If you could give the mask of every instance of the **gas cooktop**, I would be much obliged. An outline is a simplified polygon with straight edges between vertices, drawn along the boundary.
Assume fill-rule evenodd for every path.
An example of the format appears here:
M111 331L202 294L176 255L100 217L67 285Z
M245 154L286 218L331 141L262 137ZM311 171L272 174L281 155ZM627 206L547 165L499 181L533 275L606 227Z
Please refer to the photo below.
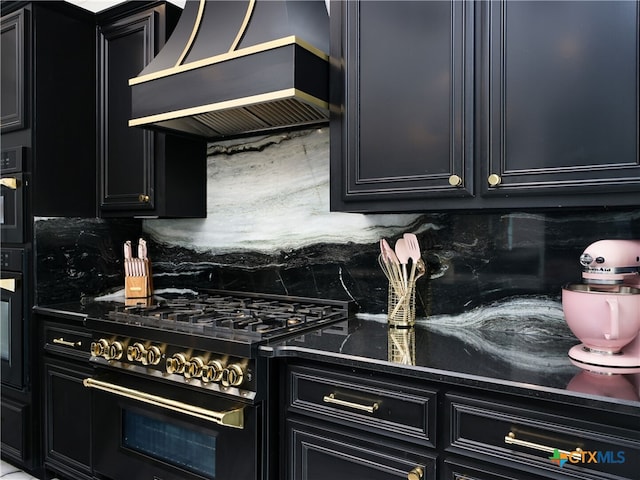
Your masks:
M249 343L299 332L310 328L314 328L333 321L346 319L353 308L353 302L275 295L215 290L206 290L192 296L178 296L150 301L145 300L135 304L119 306L108 314L108 318L116 322L215 337L228 336L243 338Z

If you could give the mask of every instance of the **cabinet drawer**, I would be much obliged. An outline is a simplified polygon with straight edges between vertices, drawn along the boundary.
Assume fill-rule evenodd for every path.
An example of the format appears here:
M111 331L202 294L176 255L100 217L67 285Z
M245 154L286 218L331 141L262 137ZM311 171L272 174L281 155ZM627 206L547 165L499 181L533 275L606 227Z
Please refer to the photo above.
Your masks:
M287 480L351 480L355 479L378 480L407 480L405 479L426 480L435 479L435 457L427 456L416 447L412 447L400 442L388 441L380 442L378 437L369 438L344 432L340 429L329 429L323 424L318 426L312 422L288 420L286 430L287 446L286 450L287 460Z
M44 349L49 353L63 356L69 358L74 358L80 360L88 360L90 356L91 334L84 328L80 326L73 326L51 323L45 323L44 328Z
M326 421L331 421L406 440L410 439L424 445L435 447L435 434L437 393L392 379L386 381L377 376L375 381L365 372L360 375L354 373L344 374L329 370L300 367L291 367L289 371L288 394L289 410L321 418Z
M449 416L450 438L445 448L450 451L497 463L541 473L560 475L567 478L602 479L606 478L635 479L640 469L640 426L637 421L629 424L628 429L614 427L590 421L588 412L559 406L557 412L548 409L524 408L508 403L499 403L478 398L453 394L446 394L445 405Z

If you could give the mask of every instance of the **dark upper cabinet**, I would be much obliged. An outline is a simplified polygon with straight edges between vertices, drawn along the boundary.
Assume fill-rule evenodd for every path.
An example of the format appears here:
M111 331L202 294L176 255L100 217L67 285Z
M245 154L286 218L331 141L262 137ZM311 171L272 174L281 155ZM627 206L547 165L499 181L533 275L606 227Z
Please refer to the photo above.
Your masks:
M160 134L127 125L131 115L131 92L127 81L137 75L153 58L164 44L179 18L181 10L173 5L162 2L130 2L98 14L98 96L100 100L98 125L100 177L100 215L104 217L122 216L206 217L206 140Z
M25 108L25 55L26 41L25 32L26 22L25 18L27 14L26 10L22 9L2 17L0 39L1 80L0 85L0 132L8 132L26 127Z
M30 172L31 210L35 216L73 216L96 217L95 106L95 71L92 67L95 53L95 26L92 14L62 1L46 2L2 2L2 114L1 141L3 149L18 148L24 151L22 170Z
M541 194L584 194L568 204L601 205L598 193L630 193L610 197L613 203L640 205L640 169L638 145L640 84L638 67L639 43L639 3L626 1L552 2L523 1L519 2L488 2L482 5L481 17L485 46L481 58L482 71L486 86L481 92L481 112L480 161L485 179L493 175L501 183L494 188L486 181L480 183L482 194L494 196ZM609 203L609 196L603 196L604 203Z
M381 2L332 2L331 7L331 112L331 210L371 212L527 208L568 206L639 205L640 165L638 154L639 108L638 37L638 2Z

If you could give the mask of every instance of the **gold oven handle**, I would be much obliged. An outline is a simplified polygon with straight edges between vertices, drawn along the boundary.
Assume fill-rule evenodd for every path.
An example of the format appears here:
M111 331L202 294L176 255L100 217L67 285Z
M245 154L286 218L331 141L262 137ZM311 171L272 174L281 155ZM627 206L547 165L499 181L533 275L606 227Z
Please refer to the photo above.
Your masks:
M6 278L4 279L0 279L0 288L8 291L15 292L16 290L16 279L14 278Z
M335 398L335 394L331 393L330 395L322 397L325 403L330 403L355 409L365 411L369 413L374 413L374 411L378 409L379 406L377 402L373 403L371 406L367 405L364 405Z
M567 451L548 446L535 443L523 440L517 439L515 433L509 432L504 438L505 444L511 444L529 448L547 453L553 453L557 450L558 452L566 455L572 458L577 460L581 460L581 454L582 450L578 447L572 452Z
M13 177L3 177L5 178L0 178L0 185L1 185L13 190L16 190L18 186L18 182L17 178Z
M83 381L84 386L88 388L93 388L124 397L133 399L142 402L213 422L220 425L240 429L244 429L244 421L243 408L220 412L210 410L150 394L111 383L105 382L91 378L85 378Z

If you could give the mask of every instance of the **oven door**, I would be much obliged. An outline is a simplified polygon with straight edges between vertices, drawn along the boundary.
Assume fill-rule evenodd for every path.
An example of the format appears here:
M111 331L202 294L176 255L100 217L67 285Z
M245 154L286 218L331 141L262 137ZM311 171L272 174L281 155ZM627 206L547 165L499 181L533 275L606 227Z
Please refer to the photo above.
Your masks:
M23 361L23 319L24 315L23 300L23 279L21 273L2 270L0 274L0 348L2 383L22 390L24 384Z
M26 234L25 229L25 212L27 201L26 197L27 175L22 173L14 173L7 175L3 174L0 178L0 236L2 243L24 243Z
M101 372L96 377L85 379L84 385L93 389L93 450L94 472L113 480L132 478L154 480L256 480L261 467L259 440L261 413L259 406L252 406L186 387L122 373Z

